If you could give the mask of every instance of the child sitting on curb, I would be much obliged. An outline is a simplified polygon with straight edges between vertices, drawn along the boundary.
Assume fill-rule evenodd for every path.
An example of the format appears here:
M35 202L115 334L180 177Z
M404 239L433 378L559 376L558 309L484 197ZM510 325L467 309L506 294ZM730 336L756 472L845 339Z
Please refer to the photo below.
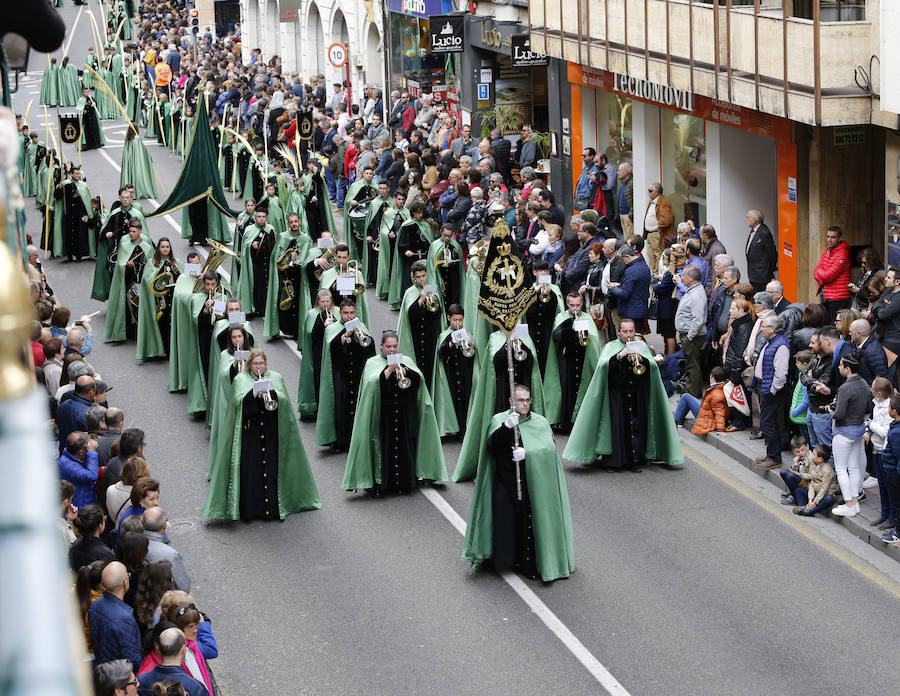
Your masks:
M806 488L807 480L803 479L803 474L807 474L811 465L812 454L807 439L799 435L792 438L790 444L794 456L791 466L783 468L779 473L790 491L782 494L781 505L798 505L793 490L798 486Z
M830 446L820 444L814 448L807 466L807 472L799 476L807 483L807 487L797 486L792 491L798 506L793 508L793 513L802 516L812 516L832 505L835 500L834 496L837 486L835 474L829 463L832 454Z

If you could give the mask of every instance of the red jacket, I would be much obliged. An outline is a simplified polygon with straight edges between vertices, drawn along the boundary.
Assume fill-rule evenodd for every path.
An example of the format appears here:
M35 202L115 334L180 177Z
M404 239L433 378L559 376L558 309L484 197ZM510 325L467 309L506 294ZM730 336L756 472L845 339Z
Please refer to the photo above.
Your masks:
M814 272L814 278L823 289L824 293L824 300L840 300L849 299L850 293L847 285L851 279L850 246L842 239L834 249L826 249L816 266Z

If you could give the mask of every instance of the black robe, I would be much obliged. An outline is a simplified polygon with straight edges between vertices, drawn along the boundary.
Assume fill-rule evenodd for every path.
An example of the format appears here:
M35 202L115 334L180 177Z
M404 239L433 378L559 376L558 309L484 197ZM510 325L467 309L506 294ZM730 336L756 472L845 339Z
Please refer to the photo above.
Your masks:
M516 474L516 464L511 457L514 444L514 431L502 425L488 436L486 445L496 462L492 490L492 545L492 556L495 569L510 568L531 579L537 579L539 575L537 568L532 512L528 490L524 462L519 464L522 499L518 501Z
M198 348L202 365L204 378L204 383L208 384L210 364L210 352L213 330L216 320L214 312L211 314L205 310L206 306L204 301L195 319L197 324Z
M636 468L645 462L648 425L650 384L650 370L646 357L640 358L646 369L643 375L637 375L633 372L631 358L620 359L614 356L609 360L608 381L612 442L612 453L602 458L603 465L612 468Z
M381 485L376 484L375 489L378 494L384 490L405 492L413 489L417 482L415 456L419 426L418 419L417 394L420 378L418 374L411 370L406 370L406 374L412 385L407 389L399 389L396 374L386 380L383 371L379 377L381 405L379 419L379 438L381 449Z
M193 244L206 244L209 229L207 199L203 198L188 205L188 216L192 231L190 241Z
M313 241L316 242L324 231L329 231L325 206L330 204L328 194L325 183L319 174L312 175L312 190L307 199L305 210L307 220L308 232ZM315 203L310 202L313 195L317 199Z
M393 205L390 199L384 200L379 197L374 200L371 204L379 206L366 228L365 236L373 238L374 242L379 242L379 233L381 224L384 214L388 207ZM367 282L370 286L375 284L377 276L378 262L378 252L375 251L372 243L366 242L368 257L367 261L368 265L367 267L368 273Z
M425 303L420 304L417 300L408 307L408 319L415 355L413 356L426 381L426 386L430 392L434 367L434 361L437 339L441 332L441 311L439 303L437 303L437 310L432 312L427 309Z
M232 153L232 144L224 144L222 148L224 183L225 190L230 190L234 166L234 163Z
M157 303L157 323L163 343L166 357L167 359L170 354L171 322L172 316L171 316L174 293L174 288L168 288L166 293L162 296L153 295ZM173 274L173 284L179 275L175 266L169 263L165 263L167 270Z
M559 429L564 432L571 432L574 411L583 374L586 348L579 343L577 333L572 328L573 318L569 317L558 325L552 335L553 347L556 351L557 361L561 391L561 409Z
M251 157L250 153L246 148L242 148L237 157L239 190L243 198L251 197L251 192L248 191L244 191L244 185L246 181L246 177Z
M95 103L93 99L87 98L82 114L82 127L84 132L85 144L81 146L81 150L99 149L102 145L100 135L100 125Z
M276 234L263 231L254 240L260 243L256 250L251 249L250 254L252 263L253 283L253 299L256 315L265 316L266 309L270 267L270 258L276 242Z
M509 400L510 396L506 345L505 344L492 356L496 378L495 400L493 414L499 413L510 408ZM513 360L514 378L515 384L520 384L531 389L531 377L534 361L534 357L529 347L523 343L521 347L526 355L526 359L522 361Z
M475 356L466 358L460 349L453 344L450 333L438 348L438 358L443 364L446 377L459 429L460 437L464 436L472 387L472 380Z
M526 320L529 330L529 335L533 340L538 356L538 360L541 376L544 376L553 327L556 316L562 308L558 307L558 300L556 294L550 290L550 300L546 303L536 300L526 311Z
M131 288L136 285L139 289L144 266L148 263L142 247L138 246L133 249L130 259L134 262L132 267L125 266L125 281L124 286L126 309L125 315L126 329L126 338L132 340L137 339L138 305L131 301L132 295ZM152 298L147 298L143 301L153 301Z
M283 270L276 269L278 276L278 314L280 331L286 335L293 337L298 336L300 309L305 299L299 296L302 288L302 275L304 270L302 265L289 265ZM287 282L292 288L293 298L286 308L282 310L282 301L287 302ZM292 241L287 249L297 249L297 241Z
M415 220L410 219L401 224L397 239L401 263L400 275L401 287L400 297L402 297L406 290L412 285L411 274L411 266L415 261L425 259L431 242L422 238L419 226ZM409 257L405 254L408 250L414 252L414 256Z
M58 189L54 192L57 198L62 198L64 203L64 209L62 225L63 247L63 255L68 258L78 260L89 255L89 223L82 220L83 216L90 215L92 211L86 210L83 202L78 193L75 182L65 183L62 189Z
M321 372L321 363L325 330L326 328L321 311L316 319L311 332L311 339L314 388L317 404L319 399Z
M336 437L334 446L342 450L348 450L352 432L362 374L366 361L375 355L374 341L364 348L354 339L346 343L341 340L345 333L341 332L333 338L329 347L332 369L332 377L334 397L334 421Z
M457 251L452 244L445 246L450 249L452 262L450 264L444 263L437 265L440 282L440 286L445 307L449 307L452 304L462 304L461 299L462 290L461 281L461 277L459 271L459 264L463 262Z
M278 494L278 452L279 448L278 419L277 411L266 411L261 397L254 396L252 389L243 399L242 418L239 511L242 520L263 519L279 519ZM277 402L277 395L273 389L270 393L271 398ZM279 408L285 408L290 406L280 403Z

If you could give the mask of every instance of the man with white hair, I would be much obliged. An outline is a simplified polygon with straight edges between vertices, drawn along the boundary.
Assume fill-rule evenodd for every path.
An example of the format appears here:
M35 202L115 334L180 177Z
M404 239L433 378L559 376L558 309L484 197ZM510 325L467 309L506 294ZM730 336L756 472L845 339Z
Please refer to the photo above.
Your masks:
M702 247L702 253L707 262L711 265L718 255L728 253L722 242L718 239L716 231L712 225L707 223L701 226L699 232L699 237ZM727 265L734 265L732 263Z
M707 299L701 279L700 269L695 266L686 266L682 275L682 283L687 289L679 301L675 316L675 328L679 336L685 360L685 391L697 398L701 398L703 391L701 364L701 351L706 339L707 327Z
M784 289L783 285L780 281L774 280L767 283L765 290L772 295L773 303L773 308L777 316L780 315L791 305L783 296Z
M783 326L780 318L773 313L762 320L761 330L764 338L754 369L754 375L751 389L757 391L759 398L760 426L766 446L766 455L756 459L756 468L763 470L781 469L781 437L779 431L780 416L790 391L786 386L790 357L790 347L783 333Z
M66 338L65 349L64 355L77 353L83 356L87 356L91 353L93 341L93 335L90 329L90 325L85 322L83 327L75 326L68 330Z
M773 236L769 228L764 224L764 215L760 210L752 209L747 212L746 221L749 231L748 239L745 248L748 273L748 280L757 292L764 290L767 283L774 278L777 267L778 256Z

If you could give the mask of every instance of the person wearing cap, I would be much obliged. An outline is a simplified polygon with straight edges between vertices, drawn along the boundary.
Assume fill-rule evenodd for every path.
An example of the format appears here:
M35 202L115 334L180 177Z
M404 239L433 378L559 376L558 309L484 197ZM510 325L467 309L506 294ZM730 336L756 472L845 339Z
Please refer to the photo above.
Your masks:
M106 409L108 406L107 397L107 393L113 389L113 387L104 381L100 380L95 380L95 391L93 399L95 405L102 406Z

